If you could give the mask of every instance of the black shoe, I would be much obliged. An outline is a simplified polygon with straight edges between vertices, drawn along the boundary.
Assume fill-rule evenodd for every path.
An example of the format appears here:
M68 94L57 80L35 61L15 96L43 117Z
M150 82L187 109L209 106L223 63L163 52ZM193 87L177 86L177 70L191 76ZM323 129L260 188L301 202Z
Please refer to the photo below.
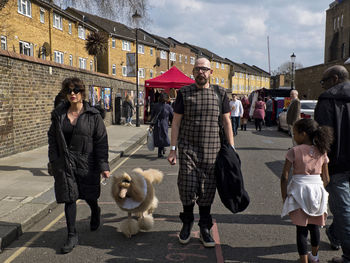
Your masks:
M191 230L193 226L193 222L194 221L190 222L183 223L183 225L179 235L179 241L181 244L185 244L189 243L191 236Z
M213 238L211 237L210 230L206 227L200 227L200 239L204 246L205 247L215 247L215 242Z
M98 207L97 212L97 214L92 212L91 216L90 225L90 229L91 231L95 231L99 228L100 224L100 221L101 209L102 208Z
M64 245L61 249L62 254L66 254L71 252L73 249L78 243L78 236L75 232L75 234L69 234L67 239Z
M166 149L164 148L162 153L163 153L164 156L166 152Z
M333 250L338 250L340 249L340 245L338 240L333 236L332 235L328 227L326 227L326 231L325 231L328 238L330 242L330 245Z

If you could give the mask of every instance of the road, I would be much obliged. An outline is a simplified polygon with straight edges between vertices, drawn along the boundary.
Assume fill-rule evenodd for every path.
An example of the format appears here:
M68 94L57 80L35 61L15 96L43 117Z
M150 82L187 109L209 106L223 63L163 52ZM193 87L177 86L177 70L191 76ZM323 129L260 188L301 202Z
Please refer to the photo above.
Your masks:
M70 254L60 255L60 249L66 237L65 219L62 205L54 210L45 218L34 226L17 240L0 255L0 262L28 263L41 262L116 262L120 263L141 262L188 262L192 263L257 262L267 263L288 262L297 262L298 256L296 251L295 236L295 228L288 219L281 220L280 215L282 204L280 193L279 178L281 173L286 151L291 145L291 138L273 128L266 128L261 132L257 132L249 126L247 132L239 131L236 141L237 150L242 160L242 169L246 187L251 199L251 205L242 213L233 215L221 205L218 194L212 208L212 214L215 222L212 231L217 244L215 248L204 248L199 241L199 226L194 224L191 242L185 246L178 243L177 237L181 224L178 215L181 210L177 189L177 174L178 166L169 166L166 159L158 159L156 151L150 153L145 146L141 146L128 156L121 159L114 173L130 172L133 168L140 167L144 169L151 168L159 169L165 174L163 182L155 188L159 201L159 206L154 215L155 219L155 227L149 232L143 232L129 239L125 238L118 230L119 223L127 215L117 207L110 194L110 183L102 187L102 193L99 202L102 209L102 217L103 225L97 232L89 232L89 208L83 200L78 203L77 224L77 230L79 234L79 244ZM320 258L321 262L326 262L334 256L339 256L340 252L331 251L327 241L324 229L321 229L321 239ZM194 219L198 222L198 210L196 206Z

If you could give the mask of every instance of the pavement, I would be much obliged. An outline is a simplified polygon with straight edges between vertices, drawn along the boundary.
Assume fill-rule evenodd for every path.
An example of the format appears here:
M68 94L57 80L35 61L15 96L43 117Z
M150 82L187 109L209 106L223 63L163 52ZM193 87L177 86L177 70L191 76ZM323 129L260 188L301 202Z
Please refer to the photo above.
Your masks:
M57 205L53 189L54 181L53 177L49 176L47 171L48 155L48 145L29 151L16 154L6 157L0 159L0 252L12 242L15 240L34 224L50 213ZM147 125L142 125L139 127L130 127L118 125L110 125L107 129L109 144L109 157L110 169L113 169L117 162L122 156L146 141Z

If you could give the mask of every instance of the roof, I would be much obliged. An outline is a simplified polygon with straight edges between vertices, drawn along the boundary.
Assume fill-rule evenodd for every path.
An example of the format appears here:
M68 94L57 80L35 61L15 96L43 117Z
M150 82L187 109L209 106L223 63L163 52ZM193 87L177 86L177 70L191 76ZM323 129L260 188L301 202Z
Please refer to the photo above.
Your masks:
M189 85L195 82L194 80L188 77L179 70L174 66L161 75L152 79L146 80L145 83L145 87L160 88L169 88L167 89L174 88L180 88L184 86Z
M252 67L257 70L264 74L265 76L269 76L270 78L271 74L270 74L264 70L254 65Z
M204 48L191 44L185 42L184 44L189 46L196 50L197 51L196 53L200 56L204 56L211 60L227 63L227 61L223 58L212 52Z
M138 29L138 41L143 44L148 45L154 46L160 49L167 50L169 50L169 46L160 41L153 35L142 29ZM136 29L132 30L135 31L135 30Z

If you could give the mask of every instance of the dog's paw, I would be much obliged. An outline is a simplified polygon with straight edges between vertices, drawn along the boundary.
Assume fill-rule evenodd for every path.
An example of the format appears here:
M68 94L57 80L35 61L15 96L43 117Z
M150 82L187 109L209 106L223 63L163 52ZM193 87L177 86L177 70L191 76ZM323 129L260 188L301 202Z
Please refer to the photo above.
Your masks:
M139 227L139 222L134 219L126 219L121 222L120 229L123 234L128 238L131 238L131 236L136 234L138 233L140 228Z
M147 231L153 228L154 224L154 219L152 215L146 215L144 216L139 218L138 221L139 227L142 231L143 230Z

